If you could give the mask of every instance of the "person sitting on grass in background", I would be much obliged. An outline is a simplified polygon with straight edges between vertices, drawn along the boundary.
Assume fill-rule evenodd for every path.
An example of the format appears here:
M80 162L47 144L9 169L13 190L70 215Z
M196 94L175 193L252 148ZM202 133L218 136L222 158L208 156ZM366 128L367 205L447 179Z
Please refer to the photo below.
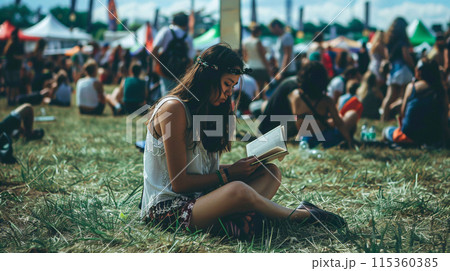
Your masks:
M52 85L55 81L54 76L54 62L48 61L44 64L44 68L40 77L33 81L32 87L33 91L31 93L21 94L16 97L17 104L23 104L27 103L33 105L40 105L45 97L49 97L49 91Z
M233 115L231 100L234 85L238 83L239 77L247 72L243 67L243 60L226 44L217 44L205 50L169 95L163 98L150 109L144 155L144 185L141 206L141 217L155 225L178 226L191 231L202 229L208 230L212 233L222 234L243 239L250 239L261 231L264 219L284 219L309 224L319 222L340 227L345 225L343 218L320 209L310 203L304 203L294 210L279 205L271 200L280 186L281 172L274 164L260 164L255 156L244 158L231 165L219 165L219 155L231 150L229 115ZM221 116L223 135L208 135L207 131L216 128L216 122L201 122L199 127L194 129L194 117L200 115Z
M44 129L33 129L34 117L33 107L29 104L23 104L14 110L0 122L0 133L6 133L10 137L16 137L16 138L22 134L28 140L34 140L41 139L44 135Z
M356 96L356 92L360 85L358 81L356 80L350 80L352 81L348 81L346 85L346 93L340 96L338 100L337 107L339 111L343 108L346 103L352 98Z
M382 101L384 97L381 91L377 87L377 78L376 74L372 73L371 71L367 71L364 75L361 84L356 93L363 106L362 116L360 116L364 118L375 119L379 119L380 115L379 114L379 110Z
M233 97L232 95L234 101L239 101L238 105L237 112L238 117L244 114L250 114L249 107L255 97L259 96L263 97L263 94L259 95L260 91L257 81L251 76L247 74L245 74L240 77L238 84L233 88Z
M445 145L448 141L449 137L448 120L447 118L449 109L448 98L447 94L443 86L438 63L434 60L430 60L426 58L422 58L418 63L415 70L415 75L416 81L409 84L406 89L401 108L398 127L392 126L387 128L382 132L386 141L397 143L416 144Z
M72 89L70 86L68 79L67 74L62 68L57 74L56 78L56 82L53 83L48 95L49 97L44 97L44 102L51 105L66 106L70 106L71 102Z
M76 88L76 93L77 105L78 105L80 114L97 115L101 115L104 110L106 102L106 98L104 92L102 83L96 78L98 69L97 64L94 60L90 59L84 64L83 68L85 76L77 81Z
M113 110L114 115L119 115L123 113L131 114L146 104L147 94L146 82L139 78L142 69L140 63L135 62L131 65L130 69L130 73L132 76L124 78L121 82L120 86L114 90L114 91L111 95L107 95L107 99L111 102Z
M348 67L343 73L343 74L336 76L331 80L327 87L327 95L332 98L335 104L336 104L338 100L341 95L346 93L346 83L350 80L358 80L359 82L360 76L360 75L357 68L353 67Z
M289 99L293 114L298 118L295 124L297 132L299 131L306 116L311 115L313 116L323 136L323 140L319 141L319 137L310 125L308 128L313 136L308 136L300 134L301 140L308 142L309 146L312 148L322 143L323 148L329 148L337 145L343 142L346 142L347 147L353 148L353 134L355 133L359 117L355 110L349 110L342 116L338 113L334 100L326 95L327 77L327 72L321 63L313 61L305 65L303 69L299 72L298 79L298 88L289 95Z
M78 80L76 86L76 93L77 105L78 105L80 114L95 115L100 115L103 113L106 103L111 106L114 113L121 108L120 105L111 100L110 96L106 96L103 89L103 85L97 78L98 66L94 59L89 59L84 65L83 70L84 68L85 77Z

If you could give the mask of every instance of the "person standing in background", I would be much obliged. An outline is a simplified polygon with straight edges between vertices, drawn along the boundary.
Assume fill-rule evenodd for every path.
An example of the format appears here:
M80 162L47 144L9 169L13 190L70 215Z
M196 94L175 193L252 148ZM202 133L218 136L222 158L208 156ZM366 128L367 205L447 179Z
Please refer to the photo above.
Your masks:
M192 63L196 53L193 44L193 39L188 33L188 28L189 16L182 12L180 12L173 15L172 23L169 27L165 27L159 30L154 40L152 54L156 58L155 65L156 63L155 71L161 76L162 82L162 95L165 95L177 85L179 78L173 78L172 74L176 77L180 77Z
M266 51L261 42L260 38L262 31L260 25L252 22L249 28L251 32L251 36L243 42L243 58L246 63L252 70L252 77L257 81L258 85L261 90L266 86L264 85L270 81L271 71L269 63L265 57Z
M32 64L32 68L34 72L34 76L33 77L31 87L32 85L32 91L39 91L43 88L41 87L43 86L39 85L42 80L43 72L45 64L45 60L43 56L43 53L46 46L46 42L44 39L40 39L36 44L36 46L32 54L31 55L30 60Z
M279 81L283 79L296 74L296 69L295 64L293 61L294 57L293 54L293 50L294 40L291 34L285 31L285 26L280 20L274 19L269 25L271 32L278 37L275 46L275 52L276 58L278 62L278 73L275 78Z
M81 76L81 75L86 58L82 51L83 50L83 46L80 44L79 43L76 47L78 48L78 50L71 58L73 64L72 69L72 77L75 83L76 83Z
M15 105L15 98L19 93L19 89L21 81L21 74L22 62L24 58L24 50L23 43L19 41L18 33L19 29L16 28L12 31L11 36L6 45L4 49L4 54L6 59L5 74L7 89L8 105L12 106Z
M378 85L379 86L383 85L385 82L384 78L381 72L382 63L385 58L385 47L386 49L384 42L384 32L382 31L376 31L374 38L373 36L372 46L370 52L370 61L368 69L369 69L371 73L373 73L376 77Z
M382 104L382 109L381 120L389 120L391 117L391 106L397 99L401 98L407 84L411 82L413 75L411 71L414 70L414 62L409 52L410 48L410 43L406 32L407 22L402 18L396 18L390 27L386 35L386 49L385 53L391 65L390 73L388 76L387 83L388 87L387 92Z
M370 60L369 54L367 48L367 46L366 42L363 42L360 50L358 53L358 69L360 73L361 74L365 74L366 70L367 71Z

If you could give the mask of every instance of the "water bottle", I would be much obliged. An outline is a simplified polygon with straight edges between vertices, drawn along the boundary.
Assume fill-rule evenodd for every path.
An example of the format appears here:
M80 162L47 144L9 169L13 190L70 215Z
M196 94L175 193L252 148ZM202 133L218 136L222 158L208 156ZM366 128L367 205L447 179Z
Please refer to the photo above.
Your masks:
M367 135L368 133L366 124L364 124L361 129L361 133L360 138L361 142L365 142L367 139Z
M373 126L372 125L368 132L367 139L368 137L368 141L374 142L376 140L376 136L375 127Z
M309 151L309 155L314 158L316 159L320 159L324 156L323 155L322 151L313 149L310 149Z
M41 107L40 109L41 113L42 116L46 116L46 112L45 108Z
M308 142L304 141L300 141L299 145L299 149L300 155L302 159L307 159L309 156L309 146Z

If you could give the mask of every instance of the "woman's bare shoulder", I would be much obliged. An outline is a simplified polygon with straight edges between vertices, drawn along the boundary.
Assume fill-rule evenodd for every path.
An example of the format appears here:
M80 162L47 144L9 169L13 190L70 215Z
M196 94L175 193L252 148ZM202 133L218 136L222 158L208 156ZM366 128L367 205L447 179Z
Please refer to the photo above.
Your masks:
M162 121L161 117L168 120L177 122L177 124L181 124L185 122L186 120L186 115L185 108L181 101L173 99L165 101L158 110L155 115L155 117L157 116L160 121Z

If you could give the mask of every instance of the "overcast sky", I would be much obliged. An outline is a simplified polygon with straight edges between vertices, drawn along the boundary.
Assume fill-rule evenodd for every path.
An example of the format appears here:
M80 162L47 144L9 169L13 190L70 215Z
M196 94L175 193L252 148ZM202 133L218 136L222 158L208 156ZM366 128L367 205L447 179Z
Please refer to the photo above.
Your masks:
M370 0L371 4L370 22L372 26L386 29L396 16L402 16L409 22L417 18L422 20L429 27L434 23L441 23L445 26L450 20L450 1L446 0ZM305 21L311 21L315 23L322 21L329 22L343 10L341 14L336 18L337 22L345 24L353 17L363 19L365 0L292 0L292 23L296 28L298 24L298 11L300 6L304 6L304 15ZM155 8L159 7L162 14L169 15L179 11L189 11L191 0L116 0L119 18L128 18L131 22L135 19L152 20ZM286 20L286 9L283 0L257 0L258 7L257 12L259 22L266 23L276 17L282 20ZM44 12L55 6L70 6L70 0L21 0L25 4L34 9L41 6ZM218 17L219 0L195 0L195 9L202 9ZM107 12L101 3L107 6L108 0L94 0L94 20L106 21ZM250 6L251 0L241 0L242 21L246 25L250 20ZM86 11L89 0L78 0L76 8L80 11ZM11 0L0 0L1 5L14 2ZM350 2L349 8L343 8Z

